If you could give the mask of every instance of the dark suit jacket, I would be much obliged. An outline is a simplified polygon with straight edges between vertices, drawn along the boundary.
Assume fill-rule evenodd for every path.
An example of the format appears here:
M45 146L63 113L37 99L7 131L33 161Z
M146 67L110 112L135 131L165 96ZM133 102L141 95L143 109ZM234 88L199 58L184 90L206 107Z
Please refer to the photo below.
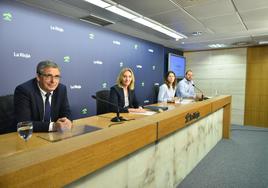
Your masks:
M133 90L128 89L128 94L129 106L124 108L125 103L124 98L124 92L122 87L121 89L118 85L114 85L116 86L111 87L110 92L110 102L119 106L120 107L119 110L121 112L128 112L128 108L138 108L139 106L138 102L135 95L135 91ZM117 112L117 107L110 105L110 111L115 112Z
M44 106L41 94L37 84L37 80L34 78L16 87L14 95L14 99L15 117L16 123L22 121L33 121L33 131L39 132L43 132L48 131L49 127L49 122L43 122ZM65 117L71 120L71 114L68 100L67 95L67 91L65 85L59 84L57 88L53 92L51 103L51 121L56 122L58 118Z

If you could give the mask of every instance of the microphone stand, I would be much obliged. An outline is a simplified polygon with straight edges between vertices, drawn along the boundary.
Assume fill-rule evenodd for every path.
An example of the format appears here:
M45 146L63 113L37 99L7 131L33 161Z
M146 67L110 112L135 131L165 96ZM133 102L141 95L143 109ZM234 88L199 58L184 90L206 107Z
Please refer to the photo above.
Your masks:
M92 95L92 98L99 101L110 104L111 105L116 107L117 109L116 116L111 119L112 122L115 122L128 121L125 119L121 116L120 115L119 106L106 100L100 98L94 95Z
M111 119L112 122L115 122L128 121L125 119L121 116L120 115L118 105L117 108L116 116Z
M203 91L197 87L196 88L195 84L192 84L192 86L198 90L200 93L201 91L201 97L200 101L204 100L204 98Z

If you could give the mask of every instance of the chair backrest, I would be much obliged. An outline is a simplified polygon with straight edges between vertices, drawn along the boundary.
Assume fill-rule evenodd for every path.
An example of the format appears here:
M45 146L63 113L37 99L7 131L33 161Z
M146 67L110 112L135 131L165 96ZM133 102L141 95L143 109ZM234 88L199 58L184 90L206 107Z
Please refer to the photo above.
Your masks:
M0 134L3 134L16 131L16 128L14 124L15 123L14 112L14 108L13 95L7 95L5 96L0 96Z
M101 101L100 100L96 100L96 107L97 115L106 113L110 112L109 108L109 104ZM110 90L103 90L96 92L96 97L104 100L109 101Z
M154 89L153 87L154 91L154 103L157 103L158 101L159 85L154 85Z

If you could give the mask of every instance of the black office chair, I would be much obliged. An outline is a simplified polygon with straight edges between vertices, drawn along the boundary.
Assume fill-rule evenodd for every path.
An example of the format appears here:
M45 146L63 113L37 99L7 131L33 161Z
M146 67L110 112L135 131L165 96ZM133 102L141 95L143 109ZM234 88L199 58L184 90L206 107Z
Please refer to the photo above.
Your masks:
M98 115L110 112L109 109L109 104L101 101L100 100L96 100L97 115ZM109 101L110 90L103 90L96 92L96 97L104 100Z
M13 95L7 95L5 96L0 96L0 134L3 134L16 131L16 128L14 118L15 120L14 113L14 108Z
M153 89L154 91L154 103L157 103L158 101L159 85L154 85Z

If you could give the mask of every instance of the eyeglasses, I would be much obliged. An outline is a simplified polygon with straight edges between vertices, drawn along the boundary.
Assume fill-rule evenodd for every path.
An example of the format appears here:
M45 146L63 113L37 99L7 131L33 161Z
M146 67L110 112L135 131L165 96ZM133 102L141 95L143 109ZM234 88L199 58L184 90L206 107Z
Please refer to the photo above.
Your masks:
M43 76L45 79L50 80L55 79L56 80L60 80L61 76L59 75L54 76L50 74L45 74L39 73L39 75Z

